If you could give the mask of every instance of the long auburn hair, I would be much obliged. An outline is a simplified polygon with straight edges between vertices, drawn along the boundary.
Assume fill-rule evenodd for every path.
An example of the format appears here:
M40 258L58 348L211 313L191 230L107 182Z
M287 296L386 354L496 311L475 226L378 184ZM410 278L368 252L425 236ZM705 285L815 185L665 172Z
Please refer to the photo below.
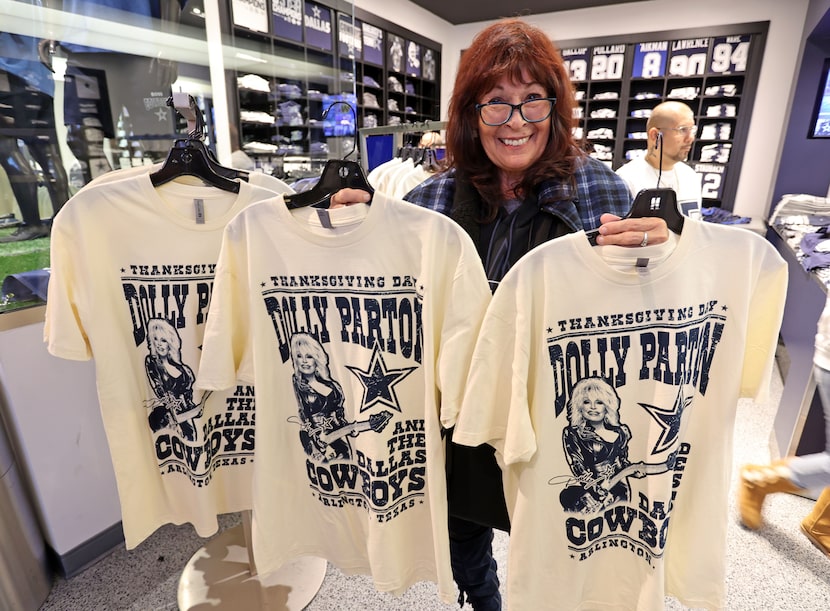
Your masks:
M512 18L501 20L479 32L461 57L449 106L446 133L447 164L470 181L482 197L487 208L483 215L485 220L493 220L503 198L498 169L487 156L478 137L479 115L474 106L506 76L518 84L524 81L523 72L543 86L548 96L557 98L551 117L551 136L540 159L528 169L515 191L517 197L531 193L535 185L545 178L571 178L575 160L581 153L571 133L575 122L573 114L575 103L571 81L558 48L542 30L519 19Z

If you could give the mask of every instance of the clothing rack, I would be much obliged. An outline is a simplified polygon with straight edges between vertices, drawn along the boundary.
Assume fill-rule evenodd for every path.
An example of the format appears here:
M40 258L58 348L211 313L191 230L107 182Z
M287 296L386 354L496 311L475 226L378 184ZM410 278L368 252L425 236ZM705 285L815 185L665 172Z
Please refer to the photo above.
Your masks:
M446 129L447 121L426 120L395 125L361 128L358 131L359 137L360 161L363 167L364 171L369 172L368 164L369 160L367 141L371 136L378 136L393 135L393 144L392 151L397 150L403 146L403 136L409 133L435 131L441 131Z

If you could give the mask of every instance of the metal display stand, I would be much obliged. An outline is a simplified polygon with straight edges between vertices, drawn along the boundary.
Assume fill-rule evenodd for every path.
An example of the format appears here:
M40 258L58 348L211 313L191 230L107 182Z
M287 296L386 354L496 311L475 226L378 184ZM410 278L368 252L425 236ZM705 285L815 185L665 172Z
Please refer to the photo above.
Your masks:
M306 607L318 592L326 573L327 563L324 559L313 557L300 557L284 565L277 571L263 575L257 573L251 550L251 512L242 513L242 524L223 532L197 551L186 565L179 582L177 600L180 611L194 611L207 608L218 611L258 610L281 611L298 611Z

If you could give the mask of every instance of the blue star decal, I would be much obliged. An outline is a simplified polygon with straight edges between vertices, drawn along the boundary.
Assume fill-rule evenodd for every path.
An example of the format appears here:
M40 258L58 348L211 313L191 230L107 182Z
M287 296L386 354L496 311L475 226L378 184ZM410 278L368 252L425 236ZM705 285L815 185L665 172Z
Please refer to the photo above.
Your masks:
M397 397L393 386L405 378L417 368L411 367L399 369L387 369L382 354L376 344L372 354L369 365L366 371L354 366L346 366L353 374L357 376L364 388L364 392L359 411L364 412L378 404L382 404L401 412Z
M662 429L661 433L652 451L652 455L668 450L676 443L680 429L683 413L687 407L692 403L692 397L686 398L683 392L683 386L681 385L672 408L668 410L660 407L644 403L639 403L654 419Z

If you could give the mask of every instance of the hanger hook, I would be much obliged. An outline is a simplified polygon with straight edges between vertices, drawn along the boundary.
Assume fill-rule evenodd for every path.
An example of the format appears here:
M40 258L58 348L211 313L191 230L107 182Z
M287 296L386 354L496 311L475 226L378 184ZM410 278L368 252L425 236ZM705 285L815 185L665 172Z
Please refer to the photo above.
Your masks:
M340 100L333 102L322 112L322 119L325 119L331 109L340 104L347 106L352 113L354 121L353 125L354 125L353 145L351 151L343 156L343 160L347 159L348 157L356 152L357 116L355 108L347 102Z
M195 98L191 95L178 92L167 98L166 105L175 109L177 113L187 121L188 125L187 140L203 140L206 138L207 128L204 116L199 108Z

